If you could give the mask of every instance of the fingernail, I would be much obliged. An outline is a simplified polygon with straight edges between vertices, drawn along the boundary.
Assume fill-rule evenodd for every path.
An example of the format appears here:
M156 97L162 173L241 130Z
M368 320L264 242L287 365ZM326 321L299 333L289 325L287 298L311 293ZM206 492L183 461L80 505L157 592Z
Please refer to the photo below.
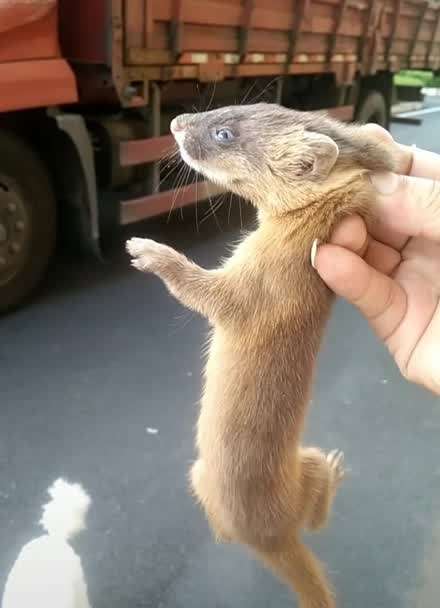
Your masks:
M399 179L397 175L393 173L387 172L379 172L370 174L370 179L372 184L379 193L383 195L390 195L396 191L399 183Z
M316 269L315 262L316 257L318 250L318 248L321 243L322 242L318 239L315 239L313 242L311 250L311 263L313 268Z

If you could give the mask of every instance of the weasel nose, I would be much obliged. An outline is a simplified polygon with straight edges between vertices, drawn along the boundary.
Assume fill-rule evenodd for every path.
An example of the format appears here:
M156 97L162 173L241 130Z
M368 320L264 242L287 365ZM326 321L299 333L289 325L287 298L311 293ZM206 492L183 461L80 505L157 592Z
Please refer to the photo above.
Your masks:
M178 117L173 119L170 125L170 129L173 134L183 131L183 126L181 122Z
M170 125L170 129L173 134L177 134L178 133L180 134L185 130L187 122L184 114L180 115L173 119Z

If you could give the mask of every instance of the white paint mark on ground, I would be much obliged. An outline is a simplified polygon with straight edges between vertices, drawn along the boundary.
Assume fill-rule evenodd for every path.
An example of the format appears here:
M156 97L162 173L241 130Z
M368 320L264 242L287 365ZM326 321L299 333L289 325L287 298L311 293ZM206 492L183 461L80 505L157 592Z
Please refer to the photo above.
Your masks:
M397 116L405 118L406 117L413 117L431 114L440 112L440 106L435 107L427 108L426 108L419 110L404 112L397 115Z

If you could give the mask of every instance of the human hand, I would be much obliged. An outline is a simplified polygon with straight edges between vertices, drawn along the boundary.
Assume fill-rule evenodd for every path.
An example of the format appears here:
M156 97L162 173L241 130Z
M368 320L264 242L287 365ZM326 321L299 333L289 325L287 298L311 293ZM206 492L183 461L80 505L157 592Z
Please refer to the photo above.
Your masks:
M369 321L372 327L389 349L404 377L440 395L440 156L429 152L396 144L388 132L375 125L366 125L363 129L368 129L379 138L390 141L399 153L399 174L375 174L371 178L377 192L378 220L368 230L365 222L358 216L347 218L336 228L329 244L323 244L318 247L313 263L320 276L335 293L353 303Z

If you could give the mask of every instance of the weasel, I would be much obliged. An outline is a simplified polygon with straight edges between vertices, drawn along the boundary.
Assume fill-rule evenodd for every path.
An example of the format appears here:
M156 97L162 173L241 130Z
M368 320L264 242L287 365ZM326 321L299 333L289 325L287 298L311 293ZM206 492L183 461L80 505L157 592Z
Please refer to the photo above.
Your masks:
M320 114L293 111L271 103L226 107L202 113L178 115L170 125L184 161L212 181L250 201L258 209L258 227L238 245L231 257L215 270L205 270L171 248L148 239L130 239L127 244L134 268L155 274L163 280L171 294L185 306L208 318L213 326L197 431L198 458L189 474L193 492L204 509L217 540L240 543L250 548L267 566L298 593L301 608L334 608L335 594L322 565L300 539L300 529L318 530L327 523L337 488L344 475L343 454L336 450L326 454L316 447L303 447L300 442L312 384L316 358L334 297L311 266L310 252L317 239L326 242L337 222L346 214L360 213L364 218L370 214L375 197L367 175L371 170L393 170L396 164L387 144L353 125L345 125Z

